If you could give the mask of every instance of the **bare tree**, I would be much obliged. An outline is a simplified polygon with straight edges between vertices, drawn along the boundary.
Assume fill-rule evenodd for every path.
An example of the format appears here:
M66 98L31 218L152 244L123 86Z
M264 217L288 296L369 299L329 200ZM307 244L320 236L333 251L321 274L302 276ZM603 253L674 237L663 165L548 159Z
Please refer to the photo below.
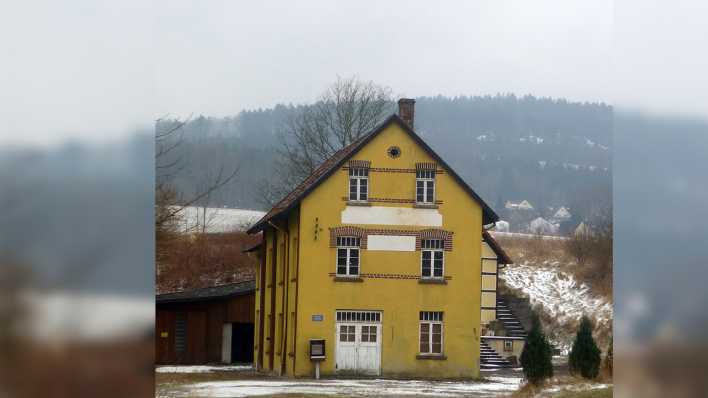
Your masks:
M613 224L611 215L602 214L597 219L596 223L591 228L571 234L566 242L566 250L576 261L578 265L578 276L598 293L612 297L613 253Z
M187 207L198 204L204 207L208 205L212 196L221 188L233 181L238 173L239 167L227 170L223 164L214 171L208 169L193 193L189 197L185 197L174 188L173 179L187 167L179 150L185 141L181 129L190 121L166 121L159 118L156 123L155 136L156 191L155 220L157 259L158 265L165 254L163 243L175 232L181 216Z
M336 152L364 135L380 123L394 110L392 92L389 88L378 85L370 81L363 81L355 76L344 79L340 77L323 93L313 105L304 107L287 121L280 135L279 161L276 162L274 176L268 181L264 181L259 187L259 194L264 205L271 206L316 169L322 162L330 157Z
M239 167L235 167L231 170L226 170L222 164L216 172L208 171L193 195L187 198L182 197L173 187L172 180L179 172L185 168L181 155L176 150L184 142L180 129L188 122L184 121L175 121L163 129L158 126L162 125L158 119L156 131L156 200L158 206L166 204L170 208L156 212L156 227L162 227L170 222L187 207L198 203L202 203L220 189L231 182L238 175Z
M182 156L178 150L183 143L182 129L188 121L176 121L169 123L161 119L157 119L155 127L155 223L156 241L159 242L175 231L178 217L174 210L179 201L179 195L172 183L173 178L184 168ZM158 249L158 259L160 254Z

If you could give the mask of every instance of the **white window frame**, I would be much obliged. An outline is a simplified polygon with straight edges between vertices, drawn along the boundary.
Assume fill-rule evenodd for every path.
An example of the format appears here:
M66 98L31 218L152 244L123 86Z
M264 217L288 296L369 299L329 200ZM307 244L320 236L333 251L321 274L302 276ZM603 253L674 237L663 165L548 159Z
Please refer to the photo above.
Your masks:
M444 279L445 271L444 239L423 239L421 242L421 279ZM435 255L439 253L441 264L440 276L435 276ZM429 253L429 263L430 275L424 275L424 266L426 261L425 257L425 253Z
M431 355L444 356L444 335L443 312L439 312L421 311L419 314L419 338L418 340L419 354L424 355ZM433 352L433 325L440 325L440 352ZM428 325L428 351L424 353L421 349L421 342L423 325Z
M351 167L349 170L349 188L348 197L350 202L368 202L369 194L369 169L365 167ZM363 188L364 192L362 192L362 181L366 181ZM354 187L355 191L353 196L352 187Z
M372 311L342 310L337 310L335 317L337 323L361 323L378 324L382 323L382 318L383 314L379 311Z
M360 276L361 270L361 260L360 239L359 237L345 236L336 237L337 242L336 251L336 260L335 258L336 273L337 277L347 277L356 278ZM357 269L357 274L351 273L352 262L351 262L352 258L357 258L357 264L355 265ZM344 266L346 271L344 274L340 273L340 263L339 265L340 258L344 258L345 262ZM340 256L340 250L345 250L345 257ZM352 256L353 251L356 251L357 256Z
M416 204L429 205L435 205L435 170L416 170ZM420 199L418 194L419 184L422 189L422 201L418 199ZM430 200L428 200L428 194L432 191Z
M513 352L513 340L504 340L503 347L503 351L506 352Z

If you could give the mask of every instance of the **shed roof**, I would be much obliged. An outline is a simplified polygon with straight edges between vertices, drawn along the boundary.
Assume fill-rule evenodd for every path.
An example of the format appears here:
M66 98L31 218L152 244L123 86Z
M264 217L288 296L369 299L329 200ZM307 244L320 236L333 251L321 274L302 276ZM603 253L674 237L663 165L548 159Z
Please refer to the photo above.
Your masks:
M255 291L255 280L250 280L241 282L234 283L210 287L187 290L179 292L160 294L156 296L156 304L199 301L226 298L247 294Z
M483 233L483 238L485 242L487 242L490 247L495 253L497 255L497 259L498 263L505 264L513 264L513 261L503 249L499 243L495 240L489 232L485 230Z
M299 185L279 202L260 220L248 230L249 234L260 231L273 219L291 210L306 196L324 181L353 155L391 124L396 123L407 133L437 161L463 188L471 196L483 207L483 224L487 225L496 221L500 218L463 179L408 126L397 114L392 114L382 123L371 131L335 153L318 167Z

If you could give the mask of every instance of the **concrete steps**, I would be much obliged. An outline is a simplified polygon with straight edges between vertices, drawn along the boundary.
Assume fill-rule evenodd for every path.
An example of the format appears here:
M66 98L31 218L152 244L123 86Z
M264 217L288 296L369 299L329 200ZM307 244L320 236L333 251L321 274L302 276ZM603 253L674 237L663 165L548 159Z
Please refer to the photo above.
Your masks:
M507 336L518 337L527 337L527 334L522 324L508 305L504 298L498 297L497 300L497 320L501 322L507 332Z
M489 370L507 368L512 367L511 363L503 358L498 354L487 344L483 340L480 343L480 369L485 369Z

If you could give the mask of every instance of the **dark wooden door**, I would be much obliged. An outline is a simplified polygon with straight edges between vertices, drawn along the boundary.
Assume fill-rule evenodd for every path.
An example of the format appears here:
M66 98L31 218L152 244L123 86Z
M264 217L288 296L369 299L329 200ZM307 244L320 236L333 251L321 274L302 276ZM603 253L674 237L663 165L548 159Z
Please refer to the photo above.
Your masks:
M252 323L232 323L232 339L231 346L232 350L231 357L231 362L248 363L253 362L254 327Z
M155 360L157 364L172 364L176 362L174 347L174 330L175 314L171 311L158 310L156 313L155 348Z
M207 351L207 311L168 310L159 310L156 314L156 325L155 356L157 364L202 364L208 362Z
M187 333L186 340L187 342L185 363L192 364L202 364L207 362L207 335L206 331L207 327L207 314L203 311L191 311L187 313Z

